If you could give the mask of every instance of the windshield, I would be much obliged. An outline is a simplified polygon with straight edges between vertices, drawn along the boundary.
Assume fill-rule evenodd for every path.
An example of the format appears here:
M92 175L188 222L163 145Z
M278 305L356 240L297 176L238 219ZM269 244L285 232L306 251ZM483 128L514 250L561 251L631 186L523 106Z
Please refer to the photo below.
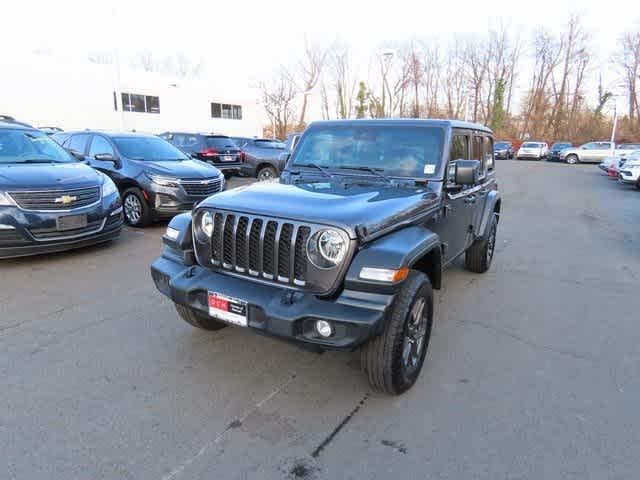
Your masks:
M188 160L187 156L175 147L166 141L158 137L143 137L132 136L128 137L115 137L113 140L122 156L135 160L154 161L183 160Z
M505 149L510 147L511 145L510 143L506 142L498 142L494 144L494 149Z
M618 147L619 150L637 150L639 147L640 149L640 144L622 144L618 145Z
M572 146L570 143L565 142L561 142L559 143L554 143L552 147L552 149L555 149L568 148Z
M540 143L528 142L522 144L522 148L540 148L541 146L542 145Z
M66 163L72 163L76 160L71 156L45 133L26 130L18 130L2 129L0 132L0 164L13 163L47 163L51 162Z
M421 177L433 175L442 156L444 130L437 127L373 126L332 126L315 128L303 136L295 150L291 165L300 167L310 163L329 168L356 168L363 167L383 170L388 175L402 177Z
M208 147L217 148L238 148L231 138L222 136L206 136L206 143Z

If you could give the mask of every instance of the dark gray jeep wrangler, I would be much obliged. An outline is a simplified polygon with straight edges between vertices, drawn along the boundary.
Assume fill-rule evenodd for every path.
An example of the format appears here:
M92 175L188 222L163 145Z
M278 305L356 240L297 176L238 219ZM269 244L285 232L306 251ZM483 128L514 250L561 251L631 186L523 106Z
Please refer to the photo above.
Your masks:
M162 256L150 266L156 287L175 302L178 313L188 323L207 330L216 330L232 324L295 342L317 350L360 350L362 368L373 386L384 393L399 394L413 386L423 366L433 322L433 290L440 288L443 269L464 253L466 269L481 274L491 265L501 204L494 172L492 132L484 126L456 121L428 120L357 120L313 123L304 133L278 182L264 182L220 193L200 203L192 213L175 216L166 231Z

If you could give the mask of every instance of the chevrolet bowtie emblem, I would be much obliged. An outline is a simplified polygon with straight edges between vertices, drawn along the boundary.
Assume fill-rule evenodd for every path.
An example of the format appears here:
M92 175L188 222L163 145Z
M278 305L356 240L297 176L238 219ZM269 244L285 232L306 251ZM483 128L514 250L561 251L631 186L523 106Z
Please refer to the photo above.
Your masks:
M65 195L55 198L54 202L58 204L68 205L76 201L78 198L77 196Z

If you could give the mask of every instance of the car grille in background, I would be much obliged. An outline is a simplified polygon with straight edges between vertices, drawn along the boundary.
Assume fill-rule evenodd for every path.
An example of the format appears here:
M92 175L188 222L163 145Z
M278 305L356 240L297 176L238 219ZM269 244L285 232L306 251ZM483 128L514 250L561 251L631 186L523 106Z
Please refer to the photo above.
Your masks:
M49 210L53 211L75 209L91 205L97 203L100 199L100 187L91 187L87 188L62 190L30 191L9 192L9 194L20 207L27 210Z
M102 229L106 219L101 219L93 222L89 222L86 227L62 231L58 231L56 227L38 228L32 228L28 230L36 240L52 240L63 239L86 235L99 232Z
M286 284L305 286L307 270L307 243L312 227L297 223L232 213L215 212L213 233L211 239L211 260L213 265L240 273Z
M181 179L180 183L188 195L195 196L208 196L220 191L222 182L220 178L213 178L211 179Z

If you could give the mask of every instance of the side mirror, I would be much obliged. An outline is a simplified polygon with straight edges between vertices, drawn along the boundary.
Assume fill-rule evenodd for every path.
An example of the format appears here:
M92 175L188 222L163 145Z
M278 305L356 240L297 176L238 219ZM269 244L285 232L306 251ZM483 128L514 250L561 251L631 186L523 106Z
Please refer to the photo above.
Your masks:
M458 160L455 164L455 184L459 186L468 185L475 185L478 181L480 166L480 161L476 160Z
M94 155L94 158L99 161L108 161L115 162L115 160L114 156L110 153L99 153Z
M68 151L76 160L81 161L85 160L85 158L83 154L74 150L69 149Z

